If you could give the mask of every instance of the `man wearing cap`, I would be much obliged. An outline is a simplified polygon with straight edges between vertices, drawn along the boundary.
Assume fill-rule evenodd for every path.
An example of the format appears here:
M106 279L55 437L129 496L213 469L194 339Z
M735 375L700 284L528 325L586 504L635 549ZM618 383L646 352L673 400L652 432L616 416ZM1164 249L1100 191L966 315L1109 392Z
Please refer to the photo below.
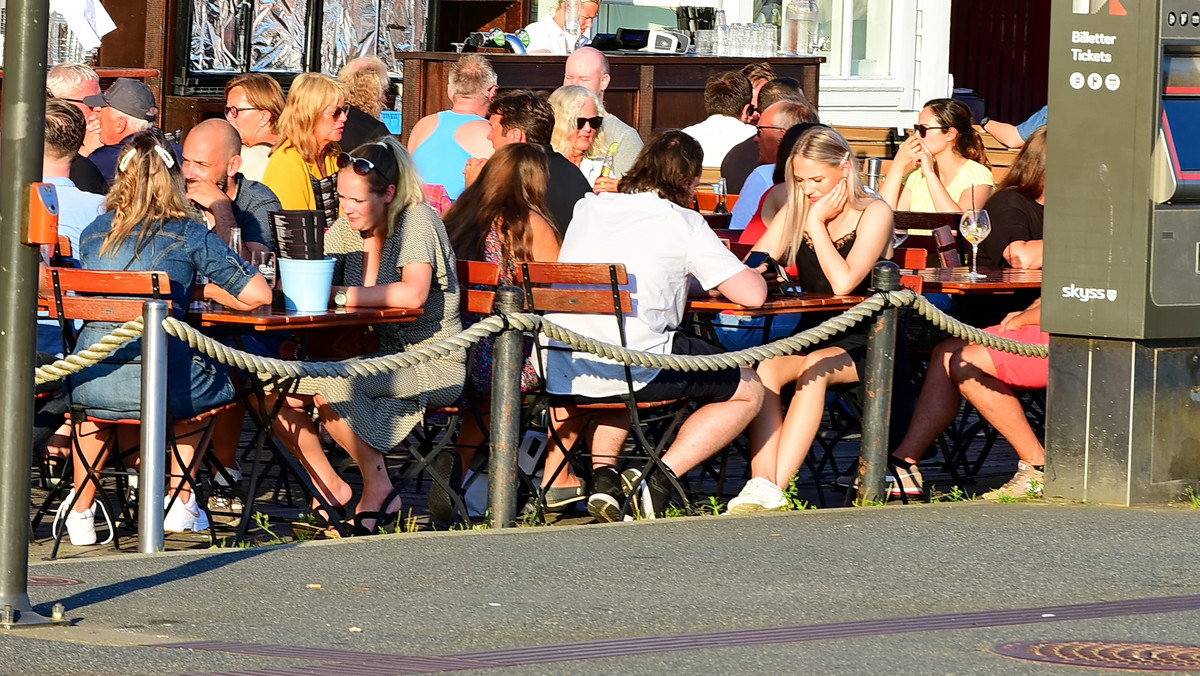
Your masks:
M113 182L120 153L128 138L136 133L151 129L158 117L158 107L151 90L140 81L127 78L118 78L105 93L92 95L84 98L84 104L98 111L100 122L100 140L104 145L94 151L89 157L109 183ZM177 162L182 162L182 151L178 144L171 143Z

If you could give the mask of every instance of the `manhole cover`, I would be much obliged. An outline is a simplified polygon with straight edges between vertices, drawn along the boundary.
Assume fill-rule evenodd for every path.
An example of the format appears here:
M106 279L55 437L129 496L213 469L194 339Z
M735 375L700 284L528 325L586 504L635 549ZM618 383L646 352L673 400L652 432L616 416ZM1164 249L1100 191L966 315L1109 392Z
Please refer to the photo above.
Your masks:
M1077 666L1150 671L1189 671L1200 670L1200 646L1150 643L1086 641L1042 641L1038 642L1015 642L1002 644L991 648L995 653L1013 658Z
M70 586L84 584L81 580L60 577L42 576L36 576L32 575L27 577L27 585L30 587Z

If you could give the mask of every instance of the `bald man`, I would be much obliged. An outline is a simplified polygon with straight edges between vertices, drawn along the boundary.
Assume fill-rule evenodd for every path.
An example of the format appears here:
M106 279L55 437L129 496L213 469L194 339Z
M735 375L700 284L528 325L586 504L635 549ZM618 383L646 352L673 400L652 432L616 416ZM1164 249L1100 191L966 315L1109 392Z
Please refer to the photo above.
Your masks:
M228 242L230 228L236 225L242 230L242 250L236 253L248 261L254 251L271 251L272 239L269 226L268 212L281 210L280 202L272 191L263 184L247 179L239 172L241 165L240 151L242 146L240 136L233 126L221 119L209 119L192 128L184 140L182 170L186 184L188 197L203 213L209 226L224 240Z
M608 61L603 53L593 47L582 47L571 54L566 60L563 84L581 86L593 92L603 104L604 94L610 82L609 66ZM614 156L614 170L618 179L628 172L643 147L642 139L636 130L615 116L610 111L606 111L602 125L602 130L607 141L618 143Z

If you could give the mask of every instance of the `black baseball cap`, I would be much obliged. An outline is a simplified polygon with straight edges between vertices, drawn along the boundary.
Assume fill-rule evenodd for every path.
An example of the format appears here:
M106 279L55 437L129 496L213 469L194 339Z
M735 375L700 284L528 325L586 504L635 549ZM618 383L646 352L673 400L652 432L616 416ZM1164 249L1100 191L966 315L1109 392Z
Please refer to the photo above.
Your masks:
M138 80L127 78L119 78L110 86L106 92L85 97L83 101L84 105L95 108L104 107L111 107L126 115L151 122L157 120L158 108L152 92L148 86Z

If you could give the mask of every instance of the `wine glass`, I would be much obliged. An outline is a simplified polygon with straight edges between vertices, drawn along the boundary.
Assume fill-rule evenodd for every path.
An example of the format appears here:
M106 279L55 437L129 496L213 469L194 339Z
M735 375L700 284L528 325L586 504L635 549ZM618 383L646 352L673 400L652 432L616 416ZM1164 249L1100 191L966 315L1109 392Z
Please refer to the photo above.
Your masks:
M962 235L972 246L971 270L967 278L974 279L983 279L987 276L977 272L977 259L978 245L987 238L991 231L990 218L985 210L968 210L964 212L959 227L959 231Z

